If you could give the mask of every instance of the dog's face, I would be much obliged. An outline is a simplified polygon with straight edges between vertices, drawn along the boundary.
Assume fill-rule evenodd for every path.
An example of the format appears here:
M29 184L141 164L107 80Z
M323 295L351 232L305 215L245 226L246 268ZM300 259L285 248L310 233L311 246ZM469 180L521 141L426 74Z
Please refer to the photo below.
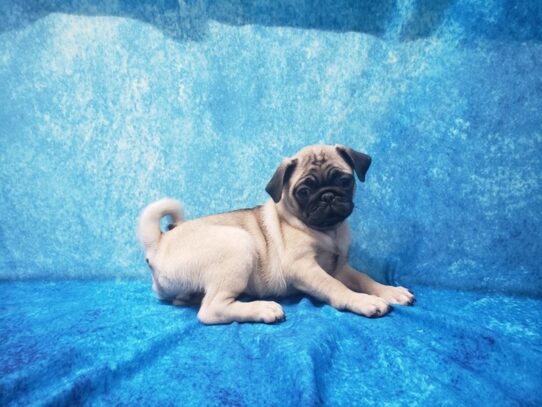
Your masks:
M284 206L295 216L312 229L321 230L330 230L341 224L352 212L354 207L353 200L355 186L354 171L361 181L365 181L365 174L371 164L371 158L367 155L343 146L333 146L320 145L305 147L293 157L284 159L265 189L277 203L284 199Z

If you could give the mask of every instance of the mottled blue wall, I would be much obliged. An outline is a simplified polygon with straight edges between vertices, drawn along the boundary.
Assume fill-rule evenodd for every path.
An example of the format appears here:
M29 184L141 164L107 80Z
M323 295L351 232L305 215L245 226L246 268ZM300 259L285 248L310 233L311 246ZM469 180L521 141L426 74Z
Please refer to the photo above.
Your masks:
M0 5L0 278L146 276L148 272L134 235L135 218L144 204L167 195L183 200L188 217L254 205L266 199L265 185L281 158L310 143L344 143L373 155L374 160L365 185L361 183L351 224L355 241L351 255L353 263L381 280L542 294L542 185L542 3L538 1L423 0L399 1L186 1L4 1Z

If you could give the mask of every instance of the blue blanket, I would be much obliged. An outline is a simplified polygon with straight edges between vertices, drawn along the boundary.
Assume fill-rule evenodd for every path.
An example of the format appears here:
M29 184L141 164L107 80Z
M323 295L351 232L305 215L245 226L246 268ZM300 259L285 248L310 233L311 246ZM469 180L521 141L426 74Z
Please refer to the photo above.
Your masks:
M389 316L378 319L367 319L300 297L282 301L287 317L285 322L275 325L236 323L224 326L203 326L196 321L196 308L180 308L161 303L149 295L149 282L23 282L2 284L0 363L0 405L76 405L88 403L94 405L292 406L333 405L540 405L542 398L540 391L542 372L542 301L526 298L414 287L419 301L415 307L396 307Z
M493 0L377 1L362 0L190 1L162 0L4 0L0 8L0 405L84 404L165 405L541 405L542 233L542 2ZM374 157L365 183L358 185L355 211L349 220L353 234L350 262L379 281L413 288L419 300L414 308L397 307L388 317L371 320L340 312L305 297L282 300L288 320L273 326L254 325L200 326L193 308L177 308L158 302L151 294L148 269L134 234L138 212L153 200L169 195L182 201L188 218L256 205L268 198L264 188L282 158L313 143L346 144Z

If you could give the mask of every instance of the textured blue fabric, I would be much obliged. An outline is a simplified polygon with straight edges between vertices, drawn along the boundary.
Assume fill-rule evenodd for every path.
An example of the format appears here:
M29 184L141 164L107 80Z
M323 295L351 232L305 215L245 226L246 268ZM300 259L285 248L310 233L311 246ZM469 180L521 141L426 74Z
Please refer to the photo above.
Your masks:
M0 404L88 403L105 404L254 404L258 396L268 404L384 404L540 404L540 350L542 231L542 1L423 0L395 1L344 0L178 1L4 0L0 2L0 314ZM156 198L171 196L183 200L188 218L255 205L267 199L264 188L281 158L306 145L320 142L347 144L374 157L365 184L359 185L355 211L350 220L354 238L350 262L380 281L416 287L419 300L415 309L398 308L386 319L368 320L315 305L305 298L284 303L289 320L277 326L241 325L207 328L197 325L194 309L178 309L156 302L150 292L148 270L135 238L135 221L141 208Z
M224 326L203 326L196 321L196 309L164 305L148 295L148 282L14 282L2 284L1 319L3 339L0 345L0 405L78 405L84 403L95 405L232 405L236 406L389 405L540 405L542 398L539 390L542 376L542 304L541 300L415 287L419 304L414 307L397 307L389 316L378 319L367 319L301 298L282 301L288 320L278 325L250 324L232 324Z

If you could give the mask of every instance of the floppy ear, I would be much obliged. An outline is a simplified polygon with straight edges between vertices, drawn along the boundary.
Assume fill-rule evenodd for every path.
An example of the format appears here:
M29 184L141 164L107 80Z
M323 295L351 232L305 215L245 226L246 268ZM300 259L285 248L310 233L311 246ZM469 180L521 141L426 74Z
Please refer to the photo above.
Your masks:
M273 199L275 203L279 202L282 196L282 191L284 186L288 181L294 170L297 163L297 159L284 158L266 187L266 190Z
M365 182L365 175L371 163L371 157L368 155L354 150L348 147L340 145L336 145L336 149L340 156L354 169L356 174L360 181Z

